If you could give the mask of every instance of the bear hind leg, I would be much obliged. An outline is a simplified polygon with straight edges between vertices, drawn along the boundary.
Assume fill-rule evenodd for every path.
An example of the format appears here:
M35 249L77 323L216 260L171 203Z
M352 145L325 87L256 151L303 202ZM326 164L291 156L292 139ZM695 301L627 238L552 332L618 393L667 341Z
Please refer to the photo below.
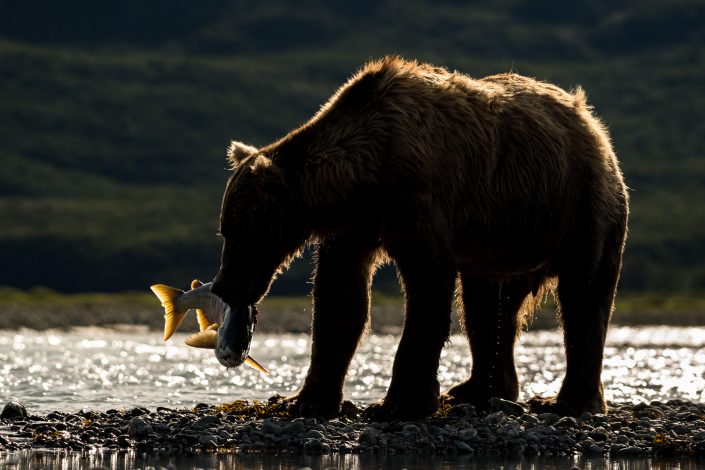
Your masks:
M472 276L461 273L462 301L462 318L464 329L469 341L473 360L471 374L468 379L452 387L447 393L451 404L470 403L479 408L487 408L490 397L498 397L513 401L517 399L519 389L513 354L515 341L520 327L520 312L526 298L531 291L530 279L520 278L500 282Z
M535 397L528 401L533 412L552 412L563 415L579 416L582 412L606 413L607 409L601 379L604 348L621 266L622 254L626 232L626 216L624 221L617 224L609 231L602 244L586 245L598 247L599 259L595 263L588 255L569 264L559 272L557 293L563 329L566 360L566 373L560 390L556 396L547 398Z

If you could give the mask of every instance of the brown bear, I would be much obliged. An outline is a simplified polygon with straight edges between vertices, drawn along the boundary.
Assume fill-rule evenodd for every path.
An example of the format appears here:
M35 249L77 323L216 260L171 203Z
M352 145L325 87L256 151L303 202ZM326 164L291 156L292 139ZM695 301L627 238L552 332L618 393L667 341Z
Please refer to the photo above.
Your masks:
M212 290L232 306L255 304L265 295L275 275L308 244L315 243L311 364L302 389L289 403L301 415L331 417L340 411L345 373L369 321L371 281L377 266L390 260L395 263L405 296L405 321L386 398L366 408L365 416L371 420L414 419L434 413L440 401L437 373L441 350L448 336L455 293L462 302L461 320L469 340L473 361L470 378L447 391L451 402L486 406L491 396L517 400L519 390L512 349L522 321L545 290L555 288L564 335L567 370L557 397L530 399L532 410L574 415L584 412L604 413L606 408L600 376L606 335L620 270L628 215L628 195L608 134L587 104L581 88L571 93L552 85L511 73L477 79L426 64L390 57L366 64L306 123L274 143L258 149L234 141L228 155L233 168L222 201L220 231L224 239L221 266Z

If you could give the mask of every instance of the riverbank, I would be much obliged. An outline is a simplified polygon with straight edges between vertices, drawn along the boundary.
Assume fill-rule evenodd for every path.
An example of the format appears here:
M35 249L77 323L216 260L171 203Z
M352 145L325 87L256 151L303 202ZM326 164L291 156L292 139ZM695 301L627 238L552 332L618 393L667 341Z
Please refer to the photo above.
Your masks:
M163 330L163 311L157 299L148 292L62 294L41 288L24 291L8 288L0 288L0 330L14 330L24 328L37 330L62 329L84 326L142 325L153 330ZM612 324L634 326L651 325L695 326L705 325L705 298L650 294L625 294L618 297ZM261 303L258 331L274 333L306 333L310 331L311 311L311 297L278 297L270 296ZM398 333L403 323L403 300L398 297L373 294L371 330L376 333ZM555 328L557 324L554 304L549 300L537 313L529 329ZM184 332L197 329L195 315L190 315L185 319ZM453 332L459 331L458 320L453 317Z
M9 404L5 406L0 424L0 450L15 451L26 449L63 449L77 451L96 449L115 449L166 454L216 453L221 454L325 454L446 455L504 456L514 458L575 456L623 458L705 456L705 404L676 400L636 404L611 403L609 415L595 415L586 412L578 418L529 413L523 404L493 399L489 411L478 411L470 405L444 406L431 418L415 422L369 423L359 419L361 408L352 402L346 402L340 417L332 420L290 417L280 397L274 396L267 402L240 401L218 405L199 404L193 409L147 408L117 409L98 412L85 410L77 413L52 412L45 415L28 415L21 405Z

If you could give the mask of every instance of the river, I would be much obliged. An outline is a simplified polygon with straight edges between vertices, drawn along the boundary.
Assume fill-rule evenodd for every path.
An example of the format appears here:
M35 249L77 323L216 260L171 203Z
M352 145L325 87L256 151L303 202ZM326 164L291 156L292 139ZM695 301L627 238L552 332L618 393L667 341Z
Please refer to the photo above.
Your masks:
M71 412L82 409L103 410L136 406L189 408L203 402L211 404L239 399L265 399L276 393L286 395L296 390L305 376L309 352L309 337L305 335L255 334L250 354L272 372L268 378L246 367L227 370L221 367L211 351L190 348L182 344L186 334L177 334L165 344L158 333L135 328L117 330L85 328L69 331L0 331L0 397L5 401L21 401L30 413ZM699 402L705 401L705 328L670 327L612 327L609 333L602 376L608 401L645 402L678 398ZM164 458L128 452L119 453L98 451L80 454L35 451L0 454L0 468L78 468L82 466L105 466L113 468L149 467L268 468L273 465L279 468L423 468L427 466L465 468L566 468L566 459L510 462L474 458L466 461L425 460L421 457L343 456L295 457L202 455ZM560 330L525 332L519 339L515 354L521 385L520 402L534 395L554 394L559 388L565 366ZM398 337L393 335L369 335L362 343L352 363L345 389L346 398L363 404L382 398L388 384ZM443 350L439 375L443 389L465 377L471 364L465 337L453 335ZM635 459L618 463L603 459L584 461L577 458L571 464L585 464L592 468L650 468L654 461ZM696 468L698 461L661 462L661 468Z

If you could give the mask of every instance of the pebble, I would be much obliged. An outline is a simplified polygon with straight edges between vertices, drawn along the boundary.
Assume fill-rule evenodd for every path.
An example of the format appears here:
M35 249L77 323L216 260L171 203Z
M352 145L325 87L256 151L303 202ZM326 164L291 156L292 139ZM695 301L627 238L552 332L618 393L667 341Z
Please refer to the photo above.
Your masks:
M129 421L128 428L128 432L129 436L138 439L146 437L153 432L152 427L147 424L142 418L134 417Z
M9 402L4 406L0 416L1 419L12 420L21 420L26 419L28 415L26 409L22 404L15 402Z
M527 412L523 404L493 398L489 411L477 410L470 405L457 405L449 409L447 416L412 422L369 423L359 420L360 408L349 402L345 416L330 421L298 418L290 419L274 414L262 418L261 404L258 412L231 414L214 406L202 404L193 409L172 409L161 407L154 411L140 407L102 412L86 410L75 413L50 412L45 415L29 415L21 404L9 403L4 406L0 427L0 451L49 448L82 451L104 448L145 450L164 449L169 452L226 452L249 453L294 452L316 455L331 453L477 455L516 457L583 455L628 458L689 456L705 457L705 405L682 401L654 402L647 404L611 404L609 415L583 413L578 419L548 413L536 414Z
M525 412L524 408L520 404L511 401L496 397L492 397L489 401L491 410L494 411L500 411L508 415L513 416L522 416Z

